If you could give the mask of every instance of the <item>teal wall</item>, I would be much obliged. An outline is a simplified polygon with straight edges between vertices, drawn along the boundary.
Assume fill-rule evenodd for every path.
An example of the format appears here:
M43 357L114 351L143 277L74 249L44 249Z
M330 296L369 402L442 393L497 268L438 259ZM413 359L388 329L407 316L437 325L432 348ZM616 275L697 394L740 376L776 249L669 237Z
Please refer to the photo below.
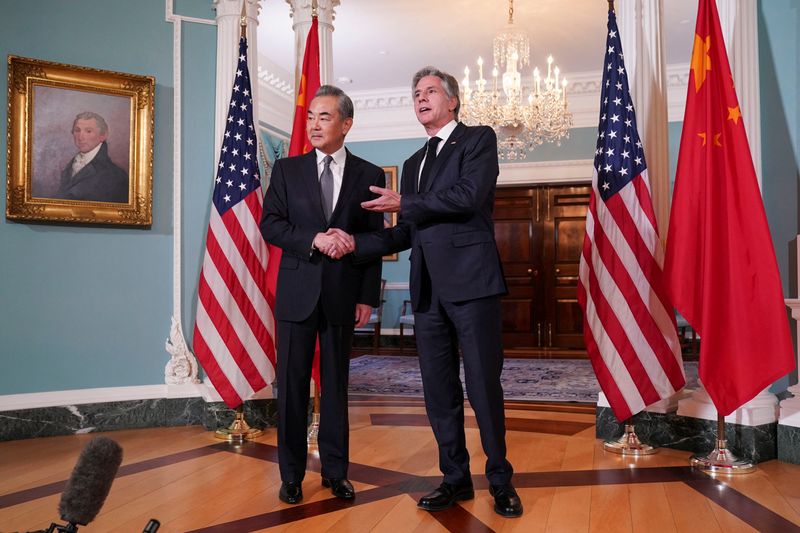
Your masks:
M800 177L800 77L797 70L800 63L800 3L795 0L771 0L759 2L758 30L759 37L760 86L762 129L762 174L763 196L786 296L797 297L797 266L794 260L796 235L800 232L800 222L798 218L798 181Z
M172 24L165 21L165 0L102 0L13 2L0 0L5 8L0 23L0 52L78 65L156 76L154 159L154 224L150 229L23 223L0 219L0 357L4 370L0 376L0 395L44 391L163 383L163 369L168 357L163 345L168 335L172 308L172 184L173 147ZM787 295L797 295L795 266L790 258L798 228L800 108L797 67L800 62L800 4L794 0L759 2L764 199ZM182 25L182 220L182 321L190 342L195 310L195 293L207 223L214 164L213 139L216 26L187 23ZM398 166L425 142L421 130L419 139L349 143L350 150L380 166ZM595 128L575 128L562 146L548 145L537 148L528 161L591 159L595 143ZM176 13L213 20L211 0L176 0ZM408 282L408 252L403 252L397 261L384 263L384 277L391 283ZM400 307L408 292L387 291L384 327L396 328ZM682 123L670 123L670 177L673 181ZM6 137L1 135L0 164L5 169ZM0 123L6 123L6 106L0 106ZM0 76L0 91L6 92L6 76ZM75 28L92 28L81 34Z
M163 344L168 335L172 305L172 156L173 114L172 24L165 21L165 1L84 0L77 2L39 0L27 2L5 2L0 23L0 55L8 54L156 77L153 177L153 225L150 229L23 223L0 219L0 357L4 369L0 376L0 395L57 390L151 384L163 384L163 370L168 357ZM208 209L208 187L198 187L198 182L209 182L212 169L214 77L216 27L188 24L184 26L184 111L184 160L186 223L203 225ZM194 2L192 16L214 17L209 2ZM185 256L196 257L199 244L187 238ZM0 167L6 168L6 135L0 141ZM6 95L6 75L0 76L0 94ZM0 106L0 123L6 124L6 105ZM198 279L189 260L185 275ZM190 208L193 203L202 204L202 209ZM204 14L195 4L205 4ZM1 201L5 212L5 193Z
M795 0L771 0L759 2L758 21L760 76L762 163L762 189L764 202L786 297L798 297L796 251L796 237L800 230L800 188L798 184L800 177L800 77L797 70L800 63L800 3ZM785 377L772 386L772 391L783 390L790 384L797 382L797 369L790 378ZM797 328L791 327L793 338Z

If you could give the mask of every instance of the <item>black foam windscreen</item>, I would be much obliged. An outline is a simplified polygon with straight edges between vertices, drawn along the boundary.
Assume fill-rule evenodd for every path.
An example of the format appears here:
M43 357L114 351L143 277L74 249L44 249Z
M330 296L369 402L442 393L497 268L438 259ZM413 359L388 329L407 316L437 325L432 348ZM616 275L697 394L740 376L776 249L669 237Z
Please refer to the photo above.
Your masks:
M81 453L63 492L59 506L59 511L62 519L74 524L86 525L95 518L103 504L110 490L113 480L122 461L122 448L112 439L105 437L95 437L87 445Z

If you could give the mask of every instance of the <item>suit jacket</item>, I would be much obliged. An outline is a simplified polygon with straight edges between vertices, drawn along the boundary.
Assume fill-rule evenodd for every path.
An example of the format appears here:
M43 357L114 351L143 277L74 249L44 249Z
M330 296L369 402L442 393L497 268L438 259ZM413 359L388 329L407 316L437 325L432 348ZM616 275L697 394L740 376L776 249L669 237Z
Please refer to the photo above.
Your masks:
M362 257L396 252L411 247L410 285L412 305L416 310L420 301L423 262L441 298L446 301L458 302L507 293L507 289L495 240L492 216L496 183L499 172L496 134L487 126L468 127L459 123L440 151L433 165L425 190L415 191L425 152L424 146L404 162L401 186L401 208L397 227L376 233L356 236L356 253Z
M129 199L129 186L128 173L112 162L108 155L108 149L105 140L95 157L77 173L72 177L72 159L61 174L60 186L55 197L59 198L86 201L114 202L127 203Z
M316 233L335 227L350 233L375 231L383 227L383 216L379 213L371 213L361 208L360 203L376 196L368 190L370 185L385 186L385 175L382 169L358 157L347 151L340 193L329 222L324 217L317 168L316 150L304 155L277 160L273 168L270 184L265 196L263 213L260 228L266 241L283 249L278 277L275 316L278 320L301 321L309 317L321 299L327 320L334 325L349 325L355 323L355 304L362 303L375 307L379 303L381 268L381 257L359 262L350 254L338 260L334 260L318 251L311 250Z

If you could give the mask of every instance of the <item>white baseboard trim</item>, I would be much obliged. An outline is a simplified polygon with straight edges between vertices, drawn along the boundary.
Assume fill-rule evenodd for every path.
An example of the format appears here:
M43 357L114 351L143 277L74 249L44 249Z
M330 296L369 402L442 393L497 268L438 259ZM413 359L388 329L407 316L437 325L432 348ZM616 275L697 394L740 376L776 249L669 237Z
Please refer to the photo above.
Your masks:
M99 403L156 399L165 399L200 397L208 403L223 401L216 390L207 383L172 385L167 384L85 389L6 395L0 396L0 412L7 411ZM276 397L273 388L269 386L255 395L252 399L267 399Z

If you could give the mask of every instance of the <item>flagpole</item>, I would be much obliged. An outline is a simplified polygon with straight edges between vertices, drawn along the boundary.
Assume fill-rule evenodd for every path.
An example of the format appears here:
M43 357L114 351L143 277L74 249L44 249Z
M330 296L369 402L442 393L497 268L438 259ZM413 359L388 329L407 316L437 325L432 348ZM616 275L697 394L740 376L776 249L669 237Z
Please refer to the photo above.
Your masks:
M633 107L627 85L613 0L608 0L608 34L607 38L609 61L607 69L603 74L605 85L601 90L600 132L598 136L592 194L587 221L584 248L581 258L581 282L578 288L578 298L584 311L584 334L589 355L600 366L606 365L620 354L602 353L596 336L602 334L590 325L586 317L591 313L596 319L595 324L602 321L596 305L604 307L608 315L614 315L623 308L605 307L610 300L601 295L604 290L602 281L593 270L595 261L589 258L599 256L594 239L598 237L614 242L613 224L607 225L612 236L607 235L602 219L614 218L614 209L619 214L619 195L623 189L633 189L633 180L647 180L643 153L634 122ZM620 438L603 442L603 450L616 454L634 456L651 455L658 452L657 448L643 443L636 434L632 416L657 399L647 395L648 401L629 401L635 398L642 400L646 397L640 388L634 394L631 389L632 374L616 375L609 371L603 379L598 373L598 379L618 420L624 422L625 430ZM626 300L629 306L651 316L655 313L664 316L673 309L665 295L653 292L650 299L659 305L639 307L644 301L637 295L628 300L623 286L621 302ZM655 361L653 366L659 365L663 372L657 376L661 392L656 395L663 400L666 390L674 390L683 379L683 375L677 376L676 364L669 368L662 367L660 361ZM666 326L653 334L664 337L659 349L665 360L673 356L664 348L677 343L677 331ZM619 107L626 129L616 129L610 124L620 121L620 116L609 111L610 92L617 96L613 103ZM640 360L647 358L646 350L631 342L629 352L631 356ZM634 204L625 210L636 209L645 219L644 211L652 208L648 197L645 203ZM659 267L641 271L643 275L658 280L661 273ZM648 382L653 376L638 374L642 382ZM604 191L610 191L607 198L600 194L601 177ZM593 276L597 279L595 292L591 289ZM658 232L653 228L652 238L657 242ZM608 386L618 393L609 397ZM611 278L621 267L609 271ZM594 292L601 294L596 303ZM620 68L611 70L613 62ZM607 249L610 258L616 254ZM611 85L612 76L617 83ZM629 105L621 105L624 99ZM628 294L636 293L628 288ZM624 388L628 396L620 392ZM645 244L640 248L649 250ZM640 327L637 322L633 327Z
M756 470L756 466L751 462L737 458L727 447L727 442L725 434L725 421L724 416L718 414L716 446L709 454L704 456L700 454L693 455L690 460L690 465L709 473L740 474L751 473Z
M311 381L311 386L313 389L313 411L311 423L309 425L307 435L307 443L310 445L317 445L318 441L319 426L320 420L320 392L313 379ZM314 19L318 19L318 4L317 0L312 0L311 8L312 24Z
M624 423L624 434L617 439L605 441L603 447L605 451L626 456L639 456L650 455L658 453L659 449L641 441L635 431L631 416Z

